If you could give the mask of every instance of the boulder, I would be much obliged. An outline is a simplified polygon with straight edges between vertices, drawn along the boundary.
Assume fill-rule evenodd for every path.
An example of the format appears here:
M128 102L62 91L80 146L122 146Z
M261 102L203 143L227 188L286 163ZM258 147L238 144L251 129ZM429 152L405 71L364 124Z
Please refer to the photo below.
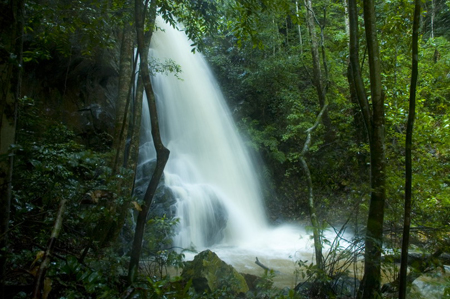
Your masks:
M213 252L209 250L206 250L196 255L193 261L187 262L181 276L186 281L192 280L192 285L197 293L209 292L213 292L220 289L226 288L236 295L248 292L249 290L246 281L243 276L236 271L232 266L227 264L223 261Z
M148 218L162 217L165 215L169 219L173 219L176 214L176 200L171 189L165 185L164 180L164 173L159 183L150 208ZM134 193L139 202L140 201L143 200L154 170L156 163L156 159L152 159L142 163L137 166L136 173L136 180L134 189Z
M251 274L241 273L241 274L244 278L248 286L250 291L257 291L258 289L258 283L259 285L262 281L263 280L259 277L255 275Z

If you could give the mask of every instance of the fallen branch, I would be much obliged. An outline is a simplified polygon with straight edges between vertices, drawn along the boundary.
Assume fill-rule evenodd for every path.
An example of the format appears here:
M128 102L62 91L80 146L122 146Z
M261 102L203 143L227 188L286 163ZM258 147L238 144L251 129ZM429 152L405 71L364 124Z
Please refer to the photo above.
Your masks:
M256 260L255 263L266 271L271 272L276 274L280 274L280 272L275 270L271 269L260 262L258 258L256 256Z
M259 260L256 256L256 260L255 263L259 266L263 268L264 270L268 271L272 270L270 269L259 261Z
M33 290L33 294L32 298L37 299L41 298L41 292L43 285L46 271L50 263L50 260L55 243L57 237L58 237L62 227L62 223L65 207L67 200L63 199L60 203L56 219L48 244L46 251L43 257L43 260L40 266L37 274L35 278Z

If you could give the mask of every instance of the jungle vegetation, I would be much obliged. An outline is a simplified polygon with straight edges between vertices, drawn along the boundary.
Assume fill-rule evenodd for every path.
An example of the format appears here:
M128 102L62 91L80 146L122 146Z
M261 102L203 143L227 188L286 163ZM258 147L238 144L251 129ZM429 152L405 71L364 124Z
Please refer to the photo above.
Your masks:
M315 244L315 265L300 264L316 282L309 293L275 293L268 284L251 298L294 297L340 297L324 290L335 273L330 269L329 256L323 250L325 228L349 227L355 237L352 253L366 259L358 298L382 298L382 276L389 277L393 291L405 298L405 288L415 274L398 268L408 266L408 250L423 253L422 263L410 269L420 272L439 267L439 257L449 253L450 186L450 2L443 0L420 1L294 0L155 0L147 2L119 0L5 0L0 3L0 222L0 298L209 298L228 297L227 293L195 294L187 283L166 274L165 266L183 268L182 255L170 249L177 220L151 215L152 201L169 154L160 140L155 118L153 134L158 153L158 165L144 197L138 200L133 192L138 152L143 92L148 95L150 109L156 109L149 77L155 71L177 71L177 65L151 65L147 51L155 26L155 16L160 15L174 26L181 22L196 51L205 55L219 81L240 131L246 138L248 147L263 160L261 176L267 213L272 222L294 222L311 226ZM392 260L405 253L398 264L384 257L384 248L393 249ZM151 260L146 271L138 271L141 259ZM137 55L141 71L137 72Z

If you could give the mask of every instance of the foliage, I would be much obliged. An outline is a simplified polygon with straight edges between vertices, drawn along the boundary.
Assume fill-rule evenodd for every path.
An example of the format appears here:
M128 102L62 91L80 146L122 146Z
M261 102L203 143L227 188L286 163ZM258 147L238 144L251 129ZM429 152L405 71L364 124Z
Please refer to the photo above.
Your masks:
M167 275L167 267L180 267L182 256L172 249L171 238L177 220L164 218L149 219L144 246L147 271L135 285L125 289L121 276L126 265L129 237L119 231L125 221L129 231L134 224L128 214L131 208L132 171L124 169L114 177L106 163L110 158L109 148L94 149L87 147L69 125L55 120L41 102L53 100L51 87L43 86L50 99L21 99L17 141L10 229L11 242L8 269L8 282L30 284L41 252L45 249L58 204L62 198L69 199L63 231L56 245L56 252L48 276L53 282L53 293L69 298L101 297L154 298L225 298L231 294L226 288L207 294L195 294L189 284ZM271 219L304 220L307 194L305 179L299 159L307 128L311 127L318 112L317 96L311 81L312 68L305 25L303 1L243 1L159 0L159 13L174 26L183 26L193 43L209 60L230 103L240 131L247 137L248 146L264 160L265 193ZM328 140L321 125L315 133L308 157L320 218L339 224L345 215L352 213L351 226L356 232L367 213L369 187L367 134L361 121L359 109L352 97L347 78L348 52L344 2L320 0L314 2L317 31L321 33L325 59L321 62L327 73L326 90L330 105L328 110L335 136L332 141ZM431 23L431 1L425 1L419 59L418 111L413 144L413 248L423 247L428 251L447 247L450 211L449 106L450 101L449 1L435 0L434 29ZM403 205L403 160L410 74L410 43L412 2L400 0L377 2L383 83L385 96L387 173L386 245L395 249L398 245ZM119 27L133 22L128 1L62 1L26 1L24 62L41 68L51 58L79 53L93 58L97 49L117 47L116 31ZM342 261L345 265L362 250L356 240L348 249L336 240L323 240L329 247L325 272L306 262L299 263L305 279L331 285L348 272L337 267ZM271 273L267 273L259 292L246 295L250 297L292 298L296 295L271 288ZM154 71L180 71L175 62L152 62ZM368 74L365 49L361 46L362 72Z
M262 156L270 173L271 185L276 186L276 192L267 192L269 211L275 214L286 213L291 217L299 217L306 205L306 189L299 157L306 135L304 131L312 125L319 110L317 95L311 80L312 66L306 55L310 49L307 43L299 44L298 24L304 40L306 39L302 8L296 13L295 5L286 1L264 2L262 6L252 1L236 1L231 5L232 9L225 10L228 30L224 30L221 39L215 39L205 53L214 67L226 94L232 105L240 130L249 136L249 146ZM324 131L322 126L315 134L308 158L311 163L312 178L319 190L318 199L319 206L328 207L327 198L339 197L336 203L346 199L349 190L359 189L367 175L368 147L360 136L364 136L355 116L358 110L348 97L348 82L346 77L347 43L343 19L344 15L341 5L318 2L318 9L324 15L317 15L318 20L326 25L321 28L324 35L328 77L327 86L330 105L329 114L336 132L336 138L333 144L327 144L324 139ZM242 30L252 31L251 38L244 38ZM252 38L265 47L254 48ZM278 202L273 201L273 193L277 194ZM326 213L326 209L320 209L321 213ZM361 167L361 171L353 172ZM292 205L298 206L293 210Z
M54 54L55 50L65 56L69 56L74 52L80 52L84 55L92 55L95 49L111 47L114 45L114 35L111 29L111 24L119 24L124 22L128 17L124 16L126 1L119 0L110 2L102 0L58 1L45 0L41 1L26 1L26 22L25 31L30 42L28 47L24 52L24 62L32 61L37 62L43 59L48 59Z
M362 247L362 238L356 235L349 239L346 230L348 227L346 222L339 230L333 228L335 236L330 240L323 235L321 238L325 247L324 267L320 269L317 265L301 260L297 261L299 268L295 272L300 276L301 282L296 286L296 290L303 294L314 297L336 298L349 296L353 298L359 285L359 281L353 277L353 274L358 272L357 266L357 262L363 254ZM321 229L322 232L328 231Z
M173 26L184 30L186 34L190 39L194 48L203 49L203 38L208 35L212 34L217 29L217 20L219 17L217 6L222 2L218 0L213 1L201 0L184 1L180 0L166 0L164 1L159 1L158 13L168 22Z
M282 213L291 219L301 217L306 198L305 179L297 160L305 138L304 130L312 125L319 108L311 81L311 63L306 54L309 50L308 43L299 44L299 28L305 41L307 37L303 17L302 4L297 14L292 1L235 1L222 9L226 18L220 37L210 41L205 51L231 104L240 129L248 136L248 145L264 158L274 192L268 192L266 203L275 220ZM352 101L347 78L348 36L345 30L345 11L341 2L315 1L317 29L322 33L328 73L327 90L330 103L329 113L337 137L332 144L327 144L322 131L316 132L308 159L318 200L319 213L331 222L340 220L342 214L361 204L359 223L367 212L368 176L369 166L367 136L359 115L359 107ZM416 127L414 133L413 156L414 173L413 182L413 226L433 228L427 231L428 236L437 242L440 233L448 230L448 199L448 136L446 132L448 121L448 75L449 65L445 27L449 6L442 1L436 1L435 38L429 38L430 28L431 1L426 1L423 23L424 34L420 42L418 102ZM390 1L377 4L383 82L385 95L387 158L387 227L398 233L403 207L403 150L410 76L410 51L413 4L405 1ZM368 69L365 48L361 46L362 70L367 75Z
M176 229L179 222L179 219L168 219L165 215L162 217L156 217L152 218L147 222L146 231L144 238L146 243L143 247L143 253L142 253L145 272L155 277L159 277L161 279L166 275L168 275L168 267L175 269L181 268L184 257L184 253L178 253L174 247L172 239L176 233Z
M114 285L120 283L120 274L123 270L124 260L111 245L115 243L122 226L121 222L123 208L129 204L130 196L129 184L118 184L119 181L128 181L132 178L129 171L124 170L120 175L111 178L109 168L105 165L109 154L92 152L78 143L75 134L65 126L57 122L42 117L34 100L25 97L21 103L21 119L27 120L20 123L16 148L16 163L15 167L10 229L11 249L8 268L13 273L24 271L27 275L11 275L9 283L16 283L21 280L31 283L42 257L40 253L45 249L55 217L58 202L63 198L68 201L66 214L63 221L64 228L56 242L54 259L47 274L53 285L53 293L63 292L67 298L85 298L86 293L104 298L117 293L119 289ZM98 259L98 255L103 255L107 258ZM120 190L116 186L124 186ZM41 131L42 127L49 128ZM82 285L73 283L77 281ZM89 254L90 249L94 250Z

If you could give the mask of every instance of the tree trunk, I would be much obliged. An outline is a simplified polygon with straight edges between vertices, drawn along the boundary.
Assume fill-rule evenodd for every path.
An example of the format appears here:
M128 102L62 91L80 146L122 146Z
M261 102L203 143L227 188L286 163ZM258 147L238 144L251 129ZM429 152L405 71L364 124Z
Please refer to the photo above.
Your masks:
M412 188L412 161L411 154L413 130L415 115L415 108L416 90L418 74L418 41L421 5L421 0L415 0L415 5L413 25L412 46L412 67L410 91L409 110L408 116L406 137L405 150L405 203L402 248L400 273L399 294L399 299L403 299L406 297L407 275L408 258L409 238L410 234L411 214Z
M120 167L122 167L125 159L124 155L127 136L127 132L129 121L129 106L131 90L131 86L133 83L132 77L133 63L133 41L132 26L125 23L122 33L122 41L120 55L118 98L116 102L116 114L113 141L113 148L115 151L115 156L112 168L112 173L116 174L120 172Z
M367 46L368 50L370 74L370 84L372 104L372 139L370 145L371 169L371 195L365 243L365 266L364 277L363 298L369 299L380 297L381 275L381 262L382 240L384 215L385 195L385 156L384 123L385 119L384 112L384 96L382 92L381 79L380 56L376 28L376 20L374 4L374 0L366 0L364 3L364 16Z
M432 0L431 3L431 9L430 26L430 38L433 39L434 37L434 24L436 8L435 7L435 0Z
M385 197L385 169L384 112L384 96L382 92L379 48L376 30L376 23L374 1L372 0L364 1L364 16L367 47L369 55L370 79L370 84L372 104L372 112L365 92L359 64L358 45L358 21L356 0L349 0L350 52L350 63L353 81L359 103L369 137L371 169L370 167L371 179L371 195L365 242L365 266L363 282L360 289L362 298L377 298L381 296L380 290L381 280L381 255Z
M22 57L23 33L24 19L24 0L19 0L15 1L12 0L8 1L2 1L0 5L1 16L0 21L0 126L0 198L0 298L4 298L4 283L6 267L7 253L7 239L10 215L11 197L11 184L13 165L13 155L9 152L11 146L15 141L17 113L17 103L20 96Z
M134 99L133 108L133 113L132 130L130 138L130 159L128 164L131 170L132 168L136 174L136 169L138 161L139 155L140 138L141 122L142 112L143 96L144 88L141 76L138 76ZM143 53L148 53L149 51L151 32L147 31L144 38L144 49Z
M43 257L43 260L40 265L34 281L33 293L32 298L34 299L38 299L42 297L42 289L47 269L50 264L50 260L56 240L57 239L62 228L62 224L65 207L67 199L61 200L54 226L48 243L46 251Z
M300 161L305 172L307 178L308 188L308 205L311 223L313 228L313 235L315 252L316 260L316 265L319 269L324 270L323 257L322 249L323 247L321 239L321 231L316 211L314 202L313 187L312 180L308 165L304 157L309 150L309 148L311 141L311 135L313 131L317 128L328 106L326 101L325 104L318 115L314 124L314 125L306 130L307 136L302 151L300 155Z
M301 57L303 57L303 44L301 28L300 24L299 22L297 26L299 37L300 53ZM298 18L300 16L299 13L298 1L296 1L296 12Z
M305 0L306 14L307 27L310 35L311 51L313 66L313 81L318 95L319 103L322 110L327 100L326 99L326 94L325 89L323 83L323 79L320 61L319 48L317 36L315 27L313 11L312 7L311 0ZM327 111L324 111L323 117L323 123L329 133L332 129L331 123Z
M148 67L147 53L143 52L145 48L144 41L144 18L146 9L140 0L135 0L135 7L136 28L138 45L138 50L140 57L140 75L143 81L145 92L147 96L149 106L151 122L151 128L153 140L157 156L156 166L144 197L144 203L140 212L139 212L135 230L135 234L132 247L128 276L129 283L133 282L137 274L142 246L144 231L148 213L151 203L169 156L169 150L163 145L160 134L157 114L156 103L152 89ZM150 7L150 19L148 23L151 32L154 28L156 13L156 2L152 1Z
M369 137L369 143L372 139L372 117L362 77L361 72L359 61L358 28L358 20L356 0L349 0L349 6L348 10L349 16L350 54L350 69L353 84L364 121L365 126Z

